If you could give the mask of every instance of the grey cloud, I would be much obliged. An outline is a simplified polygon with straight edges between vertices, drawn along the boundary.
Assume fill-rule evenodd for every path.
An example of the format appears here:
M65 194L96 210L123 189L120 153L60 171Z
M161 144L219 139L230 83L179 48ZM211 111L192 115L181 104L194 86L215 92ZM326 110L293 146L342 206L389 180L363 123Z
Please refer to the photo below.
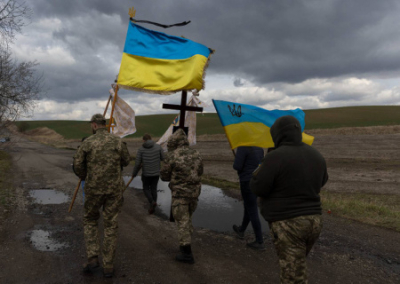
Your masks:
M188 26L166 29L146 25L146 27L175 35L181 35L204 44L217 51L211 58L208 74L228 74L248 80L257 85L278 82L296 83L312 78L329 78L348 75L359 76L385 72L398 72L400 68L400 52L398 43L400 36L400 30L398 22L399 2L394 0L381 1L371 0L300 0L296 1L282 0L258 0L248 1L238 0L204 1L184 0L167 1L163 0L121 1L97 0L38 0L29 2L34 11L33 22L48 17L58 17L63 23L62 28L53 34L53 38L60 41L69 51L77 61L75 65L60 69L42 64L40 68L43 70L52 90L51 97L57 100L77 100L83 98L94 98L111 83L118 70L110 70L108 63L99 61L96 54L109 58L110 62L120 62L129 17L128 10L133 4L137 11L136 18L170 24L187 20L193 21ZM111 45L107 52L103 49L104 45ZM242 81L236 81L235 85L240 85Z

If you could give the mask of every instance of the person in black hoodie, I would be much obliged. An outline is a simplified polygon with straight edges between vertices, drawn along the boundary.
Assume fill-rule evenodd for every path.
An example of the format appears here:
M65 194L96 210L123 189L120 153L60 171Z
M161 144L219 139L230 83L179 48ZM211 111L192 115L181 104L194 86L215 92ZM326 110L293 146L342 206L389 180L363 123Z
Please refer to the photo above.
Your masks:
M145 195L149 202L149 214L153 214L157 205L157 188L160 172L160 162L164 159L164 155L160 145L156 144L148 133L143 136L143 143L142 147L138 149L136 157L134 169L132 174L132 178L136 176L142 167L142 176L143 190Z
M281 283L307 283L306 257L319 236L322 229L320 191L328 179L327 166L324 158L316 149L302 142L302 133L299 121L294 116L284 116L277 119L271 128L271 135L276 149L266 155L261 165L253 174L250 184L251 191L260 198L261 215L269 222L271 235L279 258Z

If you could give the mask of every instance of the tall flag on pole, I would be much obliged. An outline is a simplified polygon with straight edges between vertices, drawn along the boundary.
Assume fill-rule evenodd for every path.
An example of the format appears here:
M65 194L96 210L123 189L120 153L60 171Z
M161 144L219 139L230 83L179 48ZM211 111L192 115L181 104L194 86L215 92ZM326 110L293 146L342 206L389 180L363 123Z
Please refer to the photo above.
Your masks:
M305 114L301 109L287 110L268 110L255 106L219 100L212 100L232 149L234 149L240 146L256 146L264 148L271 148L275 146L270 133L270 129L276 119L282 116L289 115L293 116L300 121L303 142L310 145L313 143L314 137L304 133L305 121Z
M196 112L194 111L187 111L185 117L185 127L188 127L189 131L188 132L188 136L189 146L196 145ZM180 118L178 114L174 119L171 124L167 130L159 140L157 144L161 145L162 149L167 152L167 144L168 138L172 135L174 126L178 126ZM193 96L189 99L188 106L199 107L206 107L207 105L200 101L198 97L194 95L191 95Z
M199 91L204 88L204 78L210 55L213 51L205 46L185 38L170 35L145 28L130 21L127 33L117 84L121 88L139 91L163 94L171 94L178 91L185 90L195 90Z
M117 96L113 118L117 124L111 126L111 132L121 138L136 132L135 121L135 112L121 97ZM114 89L110 89L109 92L113 99L115 95Z

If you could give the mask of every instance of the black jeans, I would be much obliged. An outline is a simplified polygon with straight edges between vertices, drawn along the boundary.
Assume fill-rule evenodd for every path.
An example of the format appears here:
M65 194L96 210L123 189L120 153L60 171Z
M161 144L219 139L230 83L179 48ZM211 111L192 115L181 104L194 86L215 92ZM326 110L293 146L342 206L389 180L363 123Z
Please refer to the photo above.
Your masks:
M159 178L159 176L143 176L142 174L142 177L143 191L145 195L149 202L150 203L157 202L157 186Z
M251 222L257 242L262 243L263 239L261 225L258 212L257 201L257 197L251 192L250 187L250 181L244 181L240 182L241 194L243 199L244 209L244 214L241 227L240 226L241 231L245 231L249 223Z

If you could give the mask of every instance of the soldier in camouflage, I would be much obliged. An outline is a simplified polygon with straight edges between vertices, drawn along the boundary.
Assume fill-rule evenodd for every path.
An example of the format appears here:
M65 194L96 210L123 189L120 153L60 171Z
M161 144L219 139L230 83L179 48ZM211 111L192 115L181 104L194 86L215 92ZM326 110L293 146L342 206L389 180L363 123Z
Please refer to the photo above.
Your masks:
M254 194L260 197L260 204L261 214L269 223L271 235L279 259L281 283L308 283L307 275L306 258L319 236L322 230L320 191L328 179L327 166L324 158L316 149L302 142L302 132L300 122L294 116L284 116L277 119L270 130L276 149L267 154L259 168L254 172L250 183L250 187Z
M104 231L104 238L102 248L102 258L103 262L104 276L108 277L112 277L114 272L113 264L115 255L118 223L117 218L123 203L123 192L125 186L121 175L122 167L127 166L130 161L130 156L126 144L118 137L108 132L106 128L106 121L102 114L94 114L90 120L92 129L94 134L86 139L81 145L74 156L73 164L76 175L83 180L85 180L85 192L86 196L84 204L84 234L88 261L84 266L84 272L90 272L99 265L100 246L98 234L98 220L100 216L99 210L103 207Z
M172 195L172 214L177 224L180 249L180 253L176 256L176 260L187 263L194 263L194 260L191 248L191 239L193 231L192 220L192 216L196 208L201 189L201 176L203 173L203 163L198 151L189 148L189 143L185 133L182 129L178 129L167 141L168 152L160 173L162 181L170 181L169 185Z

